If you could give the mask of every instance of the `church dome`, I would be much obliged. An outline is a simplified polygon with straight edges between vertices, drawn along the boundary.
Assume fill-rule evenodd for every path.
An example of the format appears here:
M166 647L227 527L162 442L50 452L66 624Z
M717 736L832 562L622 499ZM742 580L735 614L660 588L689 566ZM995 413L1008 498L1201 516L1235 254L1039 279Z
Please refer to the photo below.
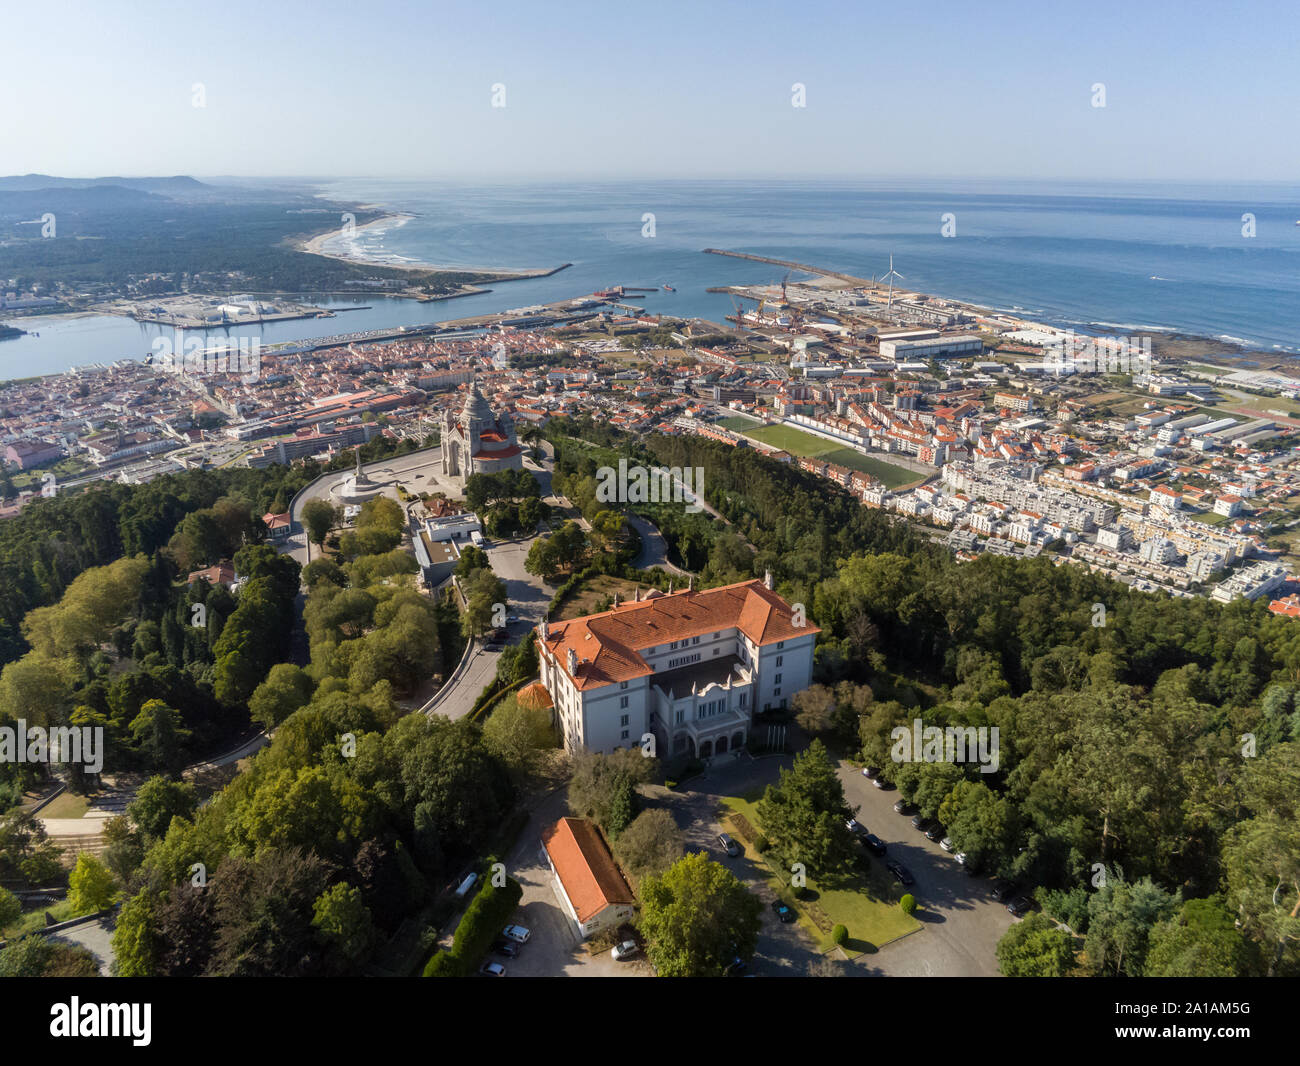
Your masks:
M461 423L466 426L477 424L484 424L491 425L496 419L487 401L480 392L475 382L466 397L461 416Z

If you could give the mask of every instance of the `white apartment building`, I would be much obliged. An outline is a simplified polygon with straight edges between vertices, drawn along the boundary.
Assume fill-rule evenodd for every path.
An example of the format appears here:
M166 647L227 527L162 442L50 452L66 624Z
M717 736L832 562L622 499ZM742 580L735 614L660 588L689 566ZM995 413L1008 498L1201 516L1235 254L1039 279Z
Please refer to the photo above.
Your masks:
M621 747L639 746L645 733L654 735L658 755L706 758L745 745L755 712L787 706L791 697L811 684L814 644L820 628L807 623L772 589L769 577L702 591L688 589L666 595L657 591L597 614L538 626L541 681L552 698L567 750L609 752Z

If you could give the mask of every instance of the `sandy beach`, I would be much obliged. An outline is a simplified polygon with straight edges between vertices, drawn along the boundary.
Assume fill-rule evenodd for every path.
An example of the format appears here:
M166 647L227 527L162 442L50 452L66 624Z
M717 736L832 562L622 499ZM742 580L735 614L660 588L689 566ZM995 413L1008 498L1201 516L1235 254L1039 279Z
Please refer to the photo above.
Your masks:
M360 265L422 273L435 272L468 273L490 275L492 279L520 279L539 276L550 271L530 271L512 270L489 267L471 267L433 264L402 258L398 261L365 253L357 241L364 231L384 231L404 225L416 216L408 214L395 213L385 215L364 224L354 227L351 236L345 236L341 227L295 242L300 251ZM365 210L365 204L355 210Z

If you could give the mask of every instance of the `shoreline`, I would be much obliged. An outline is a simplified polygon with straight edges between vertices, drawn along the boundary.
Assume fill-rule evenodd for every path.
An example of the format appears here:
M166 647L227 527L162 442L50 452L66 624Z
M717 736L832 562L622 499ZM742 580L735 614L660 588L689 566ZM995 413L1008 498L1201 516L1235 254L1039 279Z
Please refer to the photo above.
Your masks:
M522 280L547 276L564 268L560 267L544 270L522 270L429 264L422 261L391 263L358 253L346 253L327 250L326 245L342 236L338 227L312 236L293 239L293 246L301 252L333 259L353 265L404 271L411 273L452 273L490 275L482 280L491 281ZM398 228L418 216L407 213L396 212L384 214L377 218L355 227L355 235L360 235L363 231L391 227ZM368 205L359 205L354 210L364 210Z

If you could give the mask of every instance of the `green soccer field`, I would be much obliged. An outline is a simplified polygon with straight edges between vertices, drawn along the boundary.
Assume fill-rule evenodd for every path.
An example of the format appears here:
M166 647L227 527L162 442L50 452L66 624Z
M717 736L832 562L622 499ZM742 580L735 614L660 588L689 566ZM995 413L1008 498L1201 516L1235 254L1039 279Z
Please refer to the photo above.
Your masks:
M860 453L853 449L785 425L774 425L753 429L735 426L735 430L747 436L799 456L818 458L869 474L878 479L891 489L922 480L922 476L911 470Z

